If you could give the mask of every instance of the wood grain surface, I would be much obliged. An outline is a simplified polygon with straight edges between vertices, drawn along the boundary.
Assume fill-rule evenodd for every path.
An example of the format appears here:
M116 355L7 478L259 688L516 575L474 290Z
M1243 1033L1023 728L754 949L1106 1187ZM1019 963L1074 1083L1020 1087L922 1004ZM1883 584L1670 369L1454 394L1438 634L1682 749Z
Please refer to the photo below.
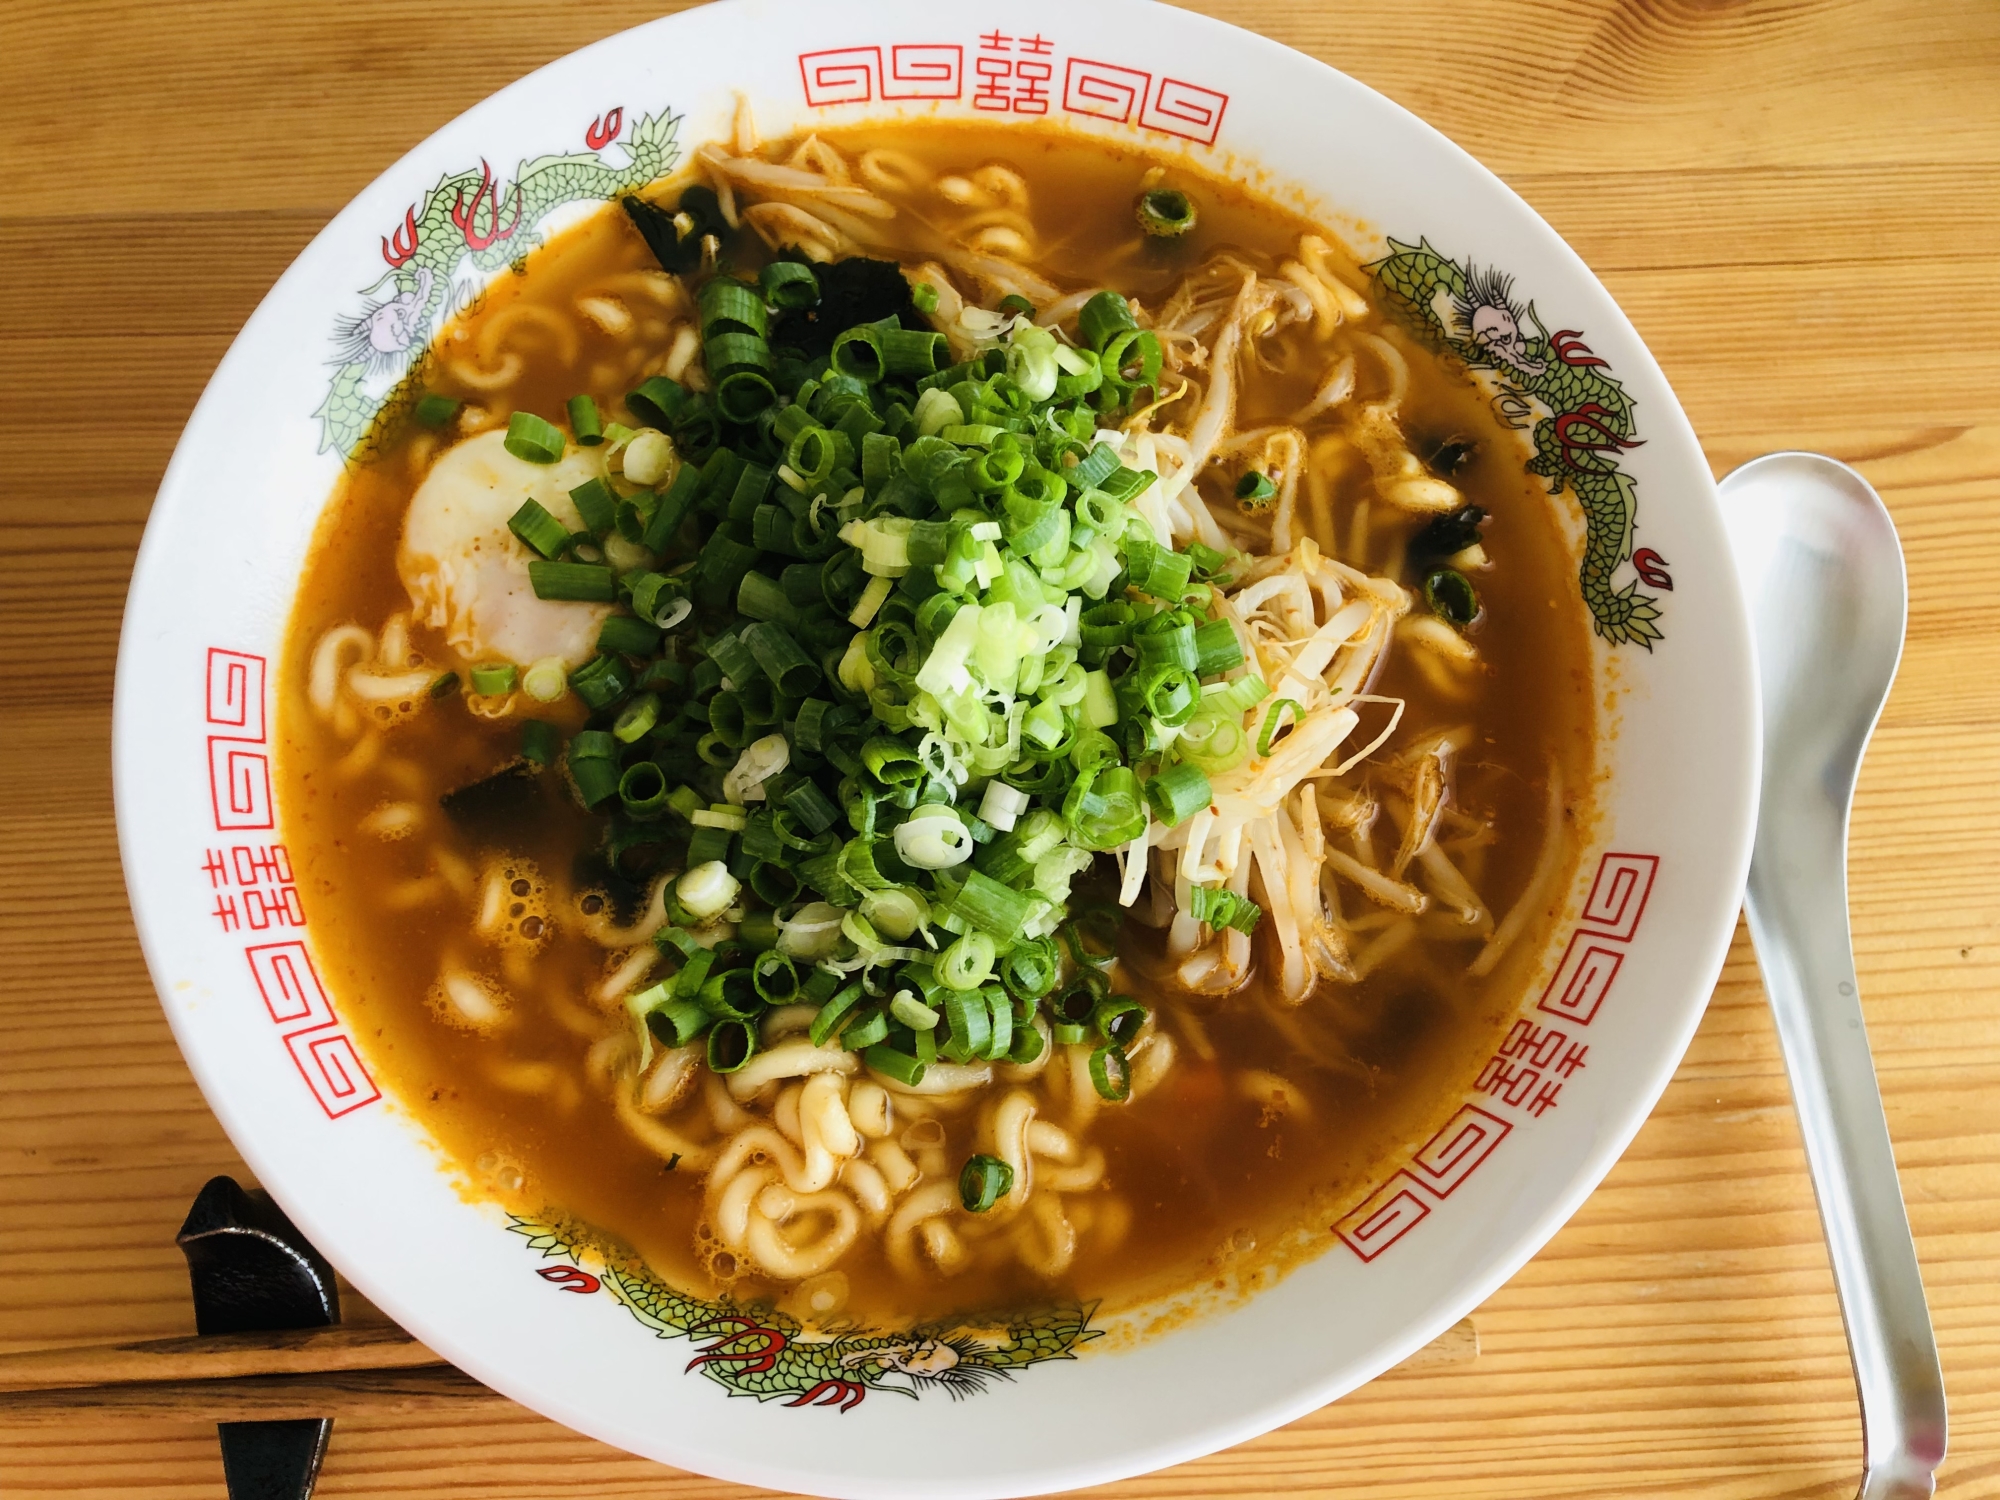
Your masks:
M1908 552L1912 616L1903 672L1863 772L1851 854L1859 969L1875 1053L1943 1351L1953 1430L1942 1494L2000 1496L2000 335L2000 5L1977 0L1211 0L1200 7L1322 58L1414 109L1498 171L1565 235L1617 295L1673 381L1718 473L1770 448L1814 447L1859 464L1888 498ZM0 1351L189 1333L192 1315L173 1231L203 1179L243 1168L193 1086L147 982L123 897L109 791L109 697L123 595L151 497L181 424L234 332L293 254L380 169L447 119L538 64L668 7L617 0L556 6L517 0L199 0L175 5L12 0L0 36L0 772ZM1740 934L1704 1024L1663 1103L1601 1188L1547 1248L1478 1312L1480 1358L1374 1384L1280 1431L1210 1458L1099 1491L1106 1496L1453 1497L1680 1496L1846 1500L1861 1457L1852 1379L1798 1135L1750 947ZM325 1499L731 1497L749 1492L622 1455L504 1403L423 1402L339 1419L320 1490ZM0 1419L0 1492L14 1500L208 1500L224 1492L211 1428L108 1417L53 1426Z

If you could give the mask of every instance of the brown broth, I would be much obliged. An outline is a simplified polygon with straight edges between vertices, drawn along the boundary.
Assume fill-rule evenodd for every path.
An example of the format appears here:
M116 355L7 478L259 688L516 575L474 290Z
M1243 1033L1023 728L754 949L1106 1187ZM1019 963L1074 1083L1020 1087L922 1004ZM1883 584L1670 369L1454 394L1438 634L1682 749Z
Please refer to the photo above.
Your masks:
M484 847L433 811L438 794L477 779L515 756L515 723L476 719L454 700L425 707L385 735L380 760L359 775L340 770L351 744L306 706L311 651L326 629L353 621L372 631L408 604L394 564L402 513L438 444L428 433L389 432L378 457L353 467L328 506L297 599L280 678L281 809L321 964L377 1075L428 1129L474 1192L531 1213L552 1207L619 1238L675 1283L703 1295L724 1289L694 1247L702 1184L630 1137L584 1064L593 1039L629 1023L584 999L604 973L606 951L576 932L574 854L595 842L597 822L548 785L501 851ZM1080 1194L1078 1218L1129 1213L1131 1226L1115 1246L1098 1246L1086 1226L1070 1271L1051 1286L1010 1257L951 1279L901 1280L865 1242L840 1264L852 1285L845 1316L893 1323L1068 1294L1126 1305L1207 1276L1223 1246L1263 1240L1364 1190L1389 1157L1453 1107L1521 994L1547 926L1536 922L1487 981L1463 975L1476 944L1421 941L1357 985L1325 985L1297 1010L1268 1001L1260 981L1223 1001L1178 995L1157 979L1156 936L1136 927L1127 939L1126 976L1182 1039L1177 1065L1146 1099L1100 1110L1086 1138L1107 1155L1105 1203ZM1541 848L1548 768L1559 765L1568 788L1588 786L1593 734L1585 639L1570 559L1551 506L1474 384L1377 318L1370 321L1411 363L1402 423L1415 452L1457 434L1479 445L1454 482L1490 512L1476 641L1488 665L1462 700L1444 700L1401 649L1372 688L1409 701L1394 747L1448 724L1478 726L1459 762L1458 805L1496 831L1466 870L1496 915L1513 905ZM1201 227L1171 248L1139 242L1129 208L1151 159L1141 153L1030 130L926 127L869 133L942 173L1005 159L1032 184L1034 221L1053 235L1037 257L1065 286L1113 285L1154 305L1172 283L1219 246L1271 267L1313 226L1238 186L1172 170L1200 206ZM492 406L558 415L570 394L588 390L606 412L666 353L674 320L633 294L637 326L617 338L566 312L577 295L654 264L621 213L611 208L553 239L445 331L424 373L428 387ZM533 865L544 883L552 935L505 958L474 943L463 893L395 911L384 896L406 882L439 877L439 850L475 871L498 854ZM508 1026L487 1037L445 1024L427 997L448 952L478 961L514 995ZM1247 379L1240 427L1296 409L1318 384L1318 365ZM452 366L488 338L524 355L521 378L490 394L456 382ZM414 802L426 811L413 836L385 842L358 829L383 802ZM1290 1115L1263 1108L1239 1083L1244 1068L1283 1075L1299 1102ZM1366 566L1381 571L1414 525L1380 507ZM1371 481L1356 465L1334 487L1338 539ZM578 335L573 357L532 313L553 307ZM460 665L433 632L413 630L415 649L439 667ZM953 1166L967 1151L970 1112L950 1128ZM1189 1042L1188 1014L1215 1049L1207 1062ZM748 1277L733 1282L737 1295L784 1290ZM1349 887L1342 895L1349 917L1374 910Z

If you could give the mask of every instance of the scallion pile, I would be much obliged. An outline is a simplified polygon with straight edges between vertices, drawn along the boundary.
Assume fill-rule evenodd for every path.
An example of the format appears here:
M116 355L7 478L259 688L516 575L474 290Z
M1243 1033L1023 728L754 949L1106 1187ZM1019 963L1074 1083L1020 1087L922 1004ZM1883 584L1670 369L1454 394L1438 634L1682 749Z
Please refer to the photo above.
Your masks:
M1230 561L1218 551L1166 547L1132 505L1156 477L1122 463L1114 420L1154 397L1162 350L1119 295L1101 292L1082 309L1074 343L1007 308L975 358L951 365L945 339L912 311L833 330L830 352L809 358L781 342L784 318L820 303L816 269L779 259L754 281L714 274L697 292L708 392L654 376L627 398L635 430L571 402L575 437L613 458L608 473L572 493L586 529L574 535L532 501L514 521L542 598L616 602L591 661L567 677L589 723L559 746L548 724L529 724L523 750L536 765L562 765L578 800L606 818L604 857L631 880L676 867L661 944L672 973L628 1001L646 1047L703 1044L711 1068L732 1073L753 1059L765 1007L810 1004L812 1042L857 1051L870 1069L911 1086L939 1063L1032 1062L1050 1042L1091 1046L1090 1077L1107 1100L1129 1093L1125 1050L1147 1021L1143 1006L1110 990L1108 940L1070 890L1099 853L1125 852L1129 901L1153 833L1209 808L1210 777L1250 754L1244 718L1265 694L1228 622L1211 616L1211 584ZM1215 926L1254 927L1257 906L1222 889L1196 890L1193 910ZM983 1209L1008 1190L998 1163L975 1157L962 1182L967 1208ZM560 458L561 430L517 416L521 458ZM679 455L652 484L656 455L634 460L665 432Z

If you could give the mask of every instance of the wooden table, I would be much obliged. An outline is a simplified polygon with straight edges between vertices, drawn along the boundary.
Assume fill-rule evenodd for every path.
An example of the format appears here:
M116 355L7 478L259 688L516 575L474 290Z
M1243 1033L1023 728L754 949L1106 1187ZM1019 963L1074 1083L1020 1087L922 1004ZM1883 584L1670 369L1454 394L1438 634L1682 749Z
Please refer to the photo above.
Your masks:
M1687 0L1211 0L1202 7L1328 60L1419 112L1506 177L1602 274L1667 369L1719 473L1764 450L1803 445L1856 462L1886 494L1908 550L1912 614L1904 670L1863 773L1851 863L1861 985L1953 1402L1947 1495L2000 1495L2000 488L2000 17L1991 0L1711 4ZM243 1168L194 1088L154 1000L125 907L108 789L109 700L122 597L151 496L183 420L233 333L290 257L387 162L492 89L557 55L670 7L609 0L587 7L502 1L14 1L0 30L0 758L0 1349L189 1331L192 1317L173 1230L203 1179ZM1474 1364L1378 1383L1267 1438L1106 1492L1122 1495L1847 1497L1862 1454L1851 1377L1804 1160L1750 947L1740 936L1704 1024L1664 1101L1624 1159L1566 1229L1476 1315L1485 1350ZM341 1419L321 1487L323 1497L723 1496L747 1491L655 1467L503 1405L448 1419ZM17 1499L221 1495L213 1431L189 1424L102 1424L0 1431L0 1492Z

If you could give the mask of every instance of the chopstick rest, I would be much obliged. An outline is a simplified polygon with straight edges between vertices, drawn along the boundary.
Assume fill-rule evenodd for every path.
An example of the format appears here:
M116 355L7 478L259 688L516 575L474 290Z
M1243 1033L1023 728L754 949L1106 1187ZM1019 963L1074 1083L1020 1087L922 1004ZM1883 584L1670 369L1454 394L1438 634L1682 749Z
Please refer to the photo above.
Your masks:
M198 1331L203 1335L323 1327L339 1322L338 1287L331 1266L263 1191L245 1191L229 1176L216 1176L203 1186L176 1238L188 1262ZM217 1423L229 1500L310 1500L331 1432L331 1417L306 1417Z

